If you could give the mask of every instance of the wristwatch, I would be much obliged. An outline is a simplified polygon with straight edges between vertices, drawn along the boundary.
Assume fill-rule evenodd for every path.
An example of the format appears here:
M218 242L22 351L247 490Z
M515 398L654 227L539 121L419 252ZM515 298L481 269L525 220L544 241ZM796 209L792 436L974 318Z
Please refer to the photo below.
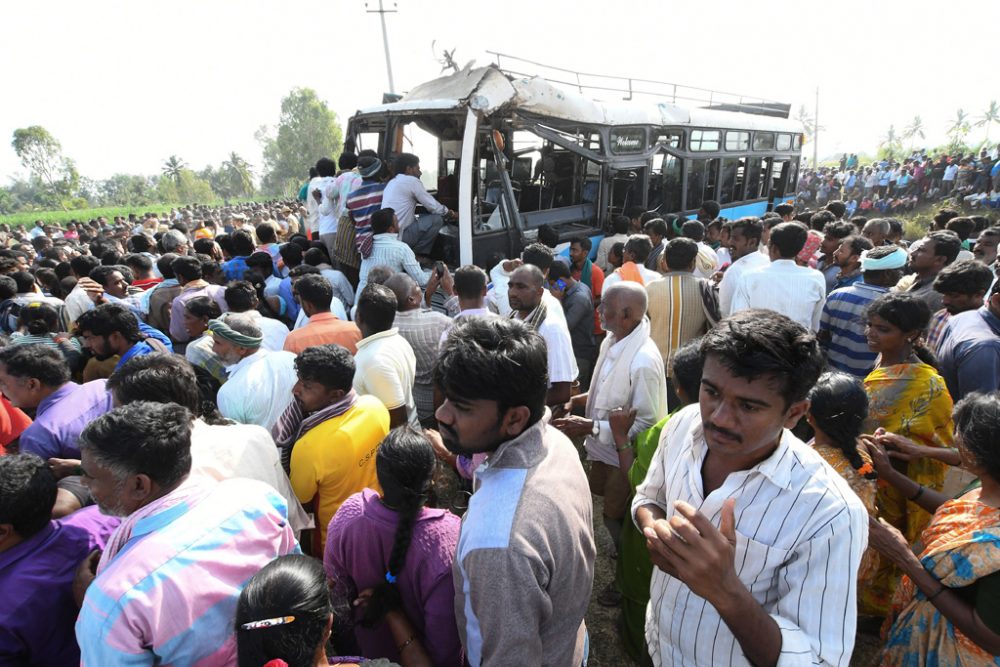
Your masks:
M600 430L600 423L597 419L592 420L593 426L591 432L591 436L595 438L599 436Z

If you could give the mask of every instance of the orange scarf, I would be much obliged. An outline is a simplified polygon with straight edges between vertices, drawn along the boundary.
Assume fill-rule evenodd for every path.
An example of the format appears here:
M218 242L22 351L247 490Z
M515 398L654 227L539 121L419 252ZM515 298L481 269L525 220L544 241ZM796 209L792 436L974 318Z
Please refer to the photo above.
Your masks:
M636 263L632 262L625 262L618 270L619 275L623 281L637 282L641 285L645 284L642 276Z

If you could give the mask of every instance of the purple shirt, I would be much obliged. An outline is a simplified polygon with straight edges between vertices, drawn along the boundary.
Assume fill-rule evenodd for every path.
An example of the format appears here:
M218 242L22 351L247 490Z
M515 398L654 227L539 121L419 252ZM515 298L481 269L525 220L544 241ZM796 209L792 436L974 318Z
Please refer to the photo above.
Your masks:
M423 508L415 521L403 571L395 574L404 609L418 635L424 636L424 645L433 664L439 666L461 666L462 650L456 623L454 582L451 570L460 528L460 519L446 510ZM333 579L335 590L342 595L352 594L383 582L398 522L398 515L383 505L375 491L367 489L348 497L329 524L324 563L327 574ZM362 653L369 658L383 657L398 663L400 659L390 633L383 623L368 630L357 624L354 631Z
M37 408L35 420L20 436L20 448L22 452L35 454L44 459L52 457L75 459L81 458L77 441L80 434L87 424L113 409L113 396L105 388L106 381L102 379L80 385L69 381L40 402Z
M0 665L79 665L80 655L74 631L74 625L78 611L72 593L72 584L76 569L82 560L94 549L103 549L108 538L120 522L119 518L102 515L95 506L78 511L59 521L52 521L39 532L6 551L0 553L0 587L4 601L0 606Z
M184 328L183 317L186 302L198 296L208 296L215 301L223 312L229 311L224 297L225 287L211 284L201 284L205 281L192 281L192 283L186 284L172 302L170 315L169 330L170 338L178 342L186 342L190 340L190 336Z

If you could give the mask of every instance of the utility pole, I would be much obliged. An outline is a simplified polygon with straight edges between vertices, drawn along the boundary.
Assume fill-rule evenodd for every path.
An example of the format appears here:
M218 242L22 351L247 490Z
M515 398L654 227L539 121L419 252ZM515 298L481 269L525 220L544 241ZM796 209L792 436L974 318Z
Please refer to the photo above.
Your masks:
M388 78L389 88L389 92L394 94L395 92L387 33L385 17L385 13L396 13L395 9L388 10L383 8L383 0L378 0L378 10L370 9L365 11L368 13L378 13L380 16L381 25L383 37L384 49ZM364 5L368 8L368 2ZM394 8L397 3L393 3Z
M814 128L813 135L813 169L816 170L818 163L818 138L820 129L818 112L819 106L819 88L817 85L814 113L814 119L813 124Z

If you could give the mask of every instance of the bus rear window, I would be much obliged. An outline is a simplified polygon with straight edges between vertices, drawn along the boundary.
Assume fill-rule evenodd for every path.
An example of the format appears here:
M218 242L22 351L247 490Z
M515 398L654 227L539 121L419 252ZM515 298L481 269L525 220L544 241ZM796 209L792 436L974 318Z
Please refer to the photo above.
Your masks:
M720 149L721 131L717 130L692 130L690 137L690 151L716 151Z
M726 131L725 149L728 151L741 152L749 150L749 132L744 132Z
M787 134L778 134L777 139L776 150L782 151L786 151L791 150L792 140L791 135Z
M757 151L766 150L773 150L775 145L775 137L774 133L768 132L757 132L754 137L753 149Z

